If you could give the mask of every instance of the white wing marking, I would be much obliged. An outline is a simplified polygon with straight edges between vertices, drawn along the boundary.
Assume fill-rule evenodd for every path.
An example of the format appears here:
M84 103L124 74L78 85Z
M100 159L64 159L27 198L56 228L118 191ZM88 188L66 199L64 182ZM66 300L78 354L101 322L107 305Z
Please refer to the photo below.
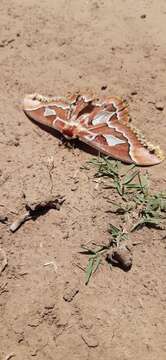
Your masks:
M93 141L98 136L103 136L106 140L109 146L115 146L120 144L124 144L126 143L125 141L118 138L112 135L102 134L98 133L100 134L94 134L90 132L88 133L90 134L85 135L84 138L89 141Z
M125 141L118 138L112 135L108 135L104 134L102 136L105 138L108 144L108 145L113 146L120 145L118 144L123 144L127 143Z
M55 117L56 113L55 110L48 107L46 107L44 112L44 116L46 117L49 116L53 116L54 115Z
M96 126L94 125L104 124L104 123L108 124L112 117L115 113L116 112L109 113L111 112L106 111L103 111L96 115L92 121L92 125Z

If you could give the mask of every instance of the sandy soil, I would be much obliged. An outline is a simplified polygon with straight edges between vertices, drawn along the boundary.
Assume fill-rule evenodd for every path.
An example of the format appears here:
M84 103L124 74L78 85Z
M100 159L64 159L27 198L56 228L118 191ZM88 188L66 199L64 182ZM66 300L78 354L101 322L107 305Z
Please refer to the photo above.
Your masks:
M111 195L110 190L104 190L102 185L96 186L93 167L88 171L81 168L92 156L79 146L73 150L59 145L59 139L38 127L27 119L21 109L21 100L25 93L38 92L47 95L63 95L68 92L89 87L99 95L103 93L122 96L128 99L134 124L141 128L150 140L166 149L165 137L166 133L165 117L166 113L166 78L165 74L166 62L166 45L165 41L166 5L165 0L140 0L136 2L132 0L45 0L41 1L33 0L0 0L0 7L0 209L0 213L7 215L10 224L24 209L24 201L39 196L47 196L50 190L49 163L50 157L54 159L53 180L53 193L63 195L67 198L59 211L52 210L35 220L28 222L12 235L6 224L0 223L0 247L7 253L8 265L0 276L0 360L8 359L12 356L19 360L37 359L44 360L112 359L117 360L164 360L166 352L165 331L166 292L165 281L166 276L164 232L148 229L140 230L130 239L140 244L133 249L133 268L127 273L117 268L111 271L104 262L87 287L84 283L84 273L75 263L85 266L86 258L79 254L81 244L90 240L99 243L106 243L110 237L107 232L108 224L112 221L117 224L118 219L105 212L110 208L105 195ZM166 189L166 161L160 165L149 169L152 190ZM156 109L157 102L163 103L163 112ZM103 91L102 86L108 87Z

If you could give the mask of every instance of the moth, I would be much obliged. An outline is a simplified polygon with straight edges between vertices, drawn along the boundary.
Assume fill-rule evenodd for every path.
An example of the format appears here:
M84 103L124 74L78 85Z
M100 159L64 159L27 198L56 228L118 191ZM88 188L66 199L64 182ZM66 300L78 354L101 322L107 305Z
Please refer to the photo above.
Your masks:
M126 163L134 163L138 165L154 165L160 163L164 158L163 154L159 147L155 147L150 143L146 141L144 136L135 128L131 125L127 102L117 97L104 97L98 98L93 96L77 94L64 97L47 97L37 94L31 94L24 97L23 110L28 117L39 123L46 125L55 129L68 139L78 139L83 142L96 149L101 153L105 154L115 159L121 160Z

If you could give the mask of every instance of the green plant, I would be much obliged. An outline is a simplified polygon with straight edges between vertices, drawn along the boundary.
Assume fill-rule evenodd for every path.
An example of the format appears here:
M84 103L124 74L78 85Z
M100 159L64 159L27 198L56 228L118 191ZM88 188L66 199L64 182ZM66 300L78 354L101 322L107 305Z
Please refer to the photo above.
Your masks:
M132 225L128 232L132 232L141 227L146 226L163 229L164 225L164 221L166 218L166 192L160 192L153 194L150 193L150 187L148 175L147 173L143 174L140 169L136 169L135 165L124 165L119 161L110 160L106 157L92 159L89 163L95 165L97 168L96 177L105 177L111 179L111 183L103 186L108 189L112 188L117 192L120 197L119 204L109 199L109 202L113 205L113 209L108 210L107 212L113 212L118 215L127 214L132 219L138 219ZM128 235L124 230L125 226L120 225L117 227L110 223L108 231L111 235L111 239L108 245L101 245L94 249L88 248L84 245L81 247L85 249L81 253L88 255L88 263L85 272L85 284L87 285L91 277L96 271L101 263L103 254L113 246L119 247L121 242L127 240Z

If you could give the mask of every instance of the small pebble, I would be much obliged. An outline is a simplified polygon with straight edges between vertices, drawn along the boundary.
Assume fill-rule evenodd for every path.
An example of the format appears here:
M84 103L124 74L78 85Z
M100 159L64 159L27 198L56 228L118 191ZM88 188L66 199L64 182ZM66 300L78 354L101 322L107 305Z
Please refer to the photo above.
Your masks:
M164 109L164 104L161 102L156 102L155 104L155 108L160 111L163 111Z
M78 188L78 186L73 186L72 188L71 186L71 191L73 191L73 192L77 190Z
M82 334L81 336L86 345L90 348L95 348L99 346L99 342L95 335L89 334L90 333L86 334Z
M17 147L20 145L19 140L14 140L14 146Z
M0 222L2 223L6 223L8 219L6 215L0 214Z
M76 286L72 286L74 285L72 284L68 282L67 281L65 288L63 298L66 302L71 302L78 293L79 291L79 289L76 283Z
M142 14L140 17L142 19L144 19L148 16L146 14Z
M131 93L132 97L133 96L138 94L136 90L133 90Z
M123 248L119 248L111 253L110 254L108 253L106 257L106 261L110 263L114 266L116 266L124 270L124 271L128 271L131 269L132 265L132 255L130 251L125 247Z
M107 85L103 85L102 87L101 85L101 90L103 90L103 91L107 89Z
M53 302L51 302L45 305L45 309L49 310L54 308L55 307L55 303Z

